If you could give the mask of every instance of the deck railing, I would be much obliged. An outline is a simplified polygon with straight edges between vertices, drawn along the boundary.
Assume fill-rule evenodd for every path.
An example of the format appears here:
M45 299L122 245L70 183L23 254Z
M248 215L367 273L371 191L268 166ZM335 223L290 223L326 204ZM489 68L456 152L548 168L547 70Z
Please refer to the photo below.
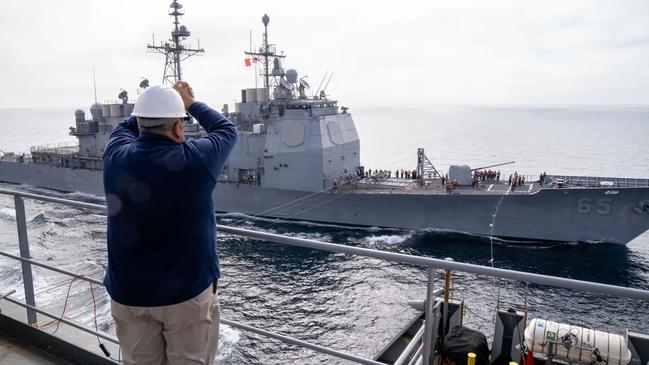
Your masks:
M559 180L564 180L567 184L571 186L594 187L638 187L649 187L649 179L639 178L602 177L586 176L553 175L548 175L547 178L549 178L553 181Z
M406 264L423 266L427 268L426 298L430 299L440 294L441 287L434 291L436 270L449 270L493 277L613 296L649 301L649 291L598 283L556 277L424 257L375 250L292 237L228 226L217 225L219 231L271 242L337 253L367 257ZM0 300L4 299L26 308L28 324L36 324L36 312L44 315L119 345L118 338L108 333L94 330L85 326L36 307L32 273L32 265L50 270L98 285L103 285L100 280L62 269L31 259L26 222L24 199L29 199L54 203L106 213L106 206L10 190L0 189L0 194L9 195L14 198L20 256L0 251L1 255L21 262L25 299L25 303L12 297L13 291L6 291L0 287ZM351 354L238 322L222 318L221 323L240 329L333 356L362 364L378 365L383 363L367 358ZM431 345L434 343L433 326L437 319L433 311L434 300L424 300L424 326L416 338L422 338L423 346L409 346L399 358L401 362L408 360L412 363L429 364L433 353Z

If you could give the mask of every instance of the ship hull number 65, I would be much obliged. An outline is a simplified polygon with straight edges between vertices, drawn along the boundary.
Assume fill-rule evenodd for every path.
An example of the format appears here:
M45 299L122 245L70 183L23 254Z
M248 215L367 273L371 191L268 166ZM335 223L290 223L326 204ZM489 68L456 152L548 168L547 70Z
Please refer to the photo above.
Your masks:
M602 215L608 215L611 211L611 205L612 199L604 198L595 199L586 198L579 199L577 209L580 214L588 214L592 212Z

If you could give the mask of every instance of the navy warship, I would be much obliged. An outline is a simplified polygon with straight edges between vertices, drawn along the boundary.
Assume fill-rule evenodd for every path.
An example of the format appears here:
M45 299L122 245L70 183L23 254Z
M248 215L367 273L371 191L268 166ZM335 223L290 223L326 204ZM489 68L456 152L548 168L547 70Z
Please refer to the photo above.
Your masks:
M389 227L416 230L429 229L508 239L542 241L627 243L649 229L649 180L613 177L565 176L550 175L520 184L498 180L476 181L476 170L464 165L450 167L448 172L440 173L426 156L422 148L412 152L417 167L409 179L392 177L384 171L369 174L360 163L360 141L351 113L326 93L327 84L313 91L305 78L294 69L284 69L285 54L268 41L269 15L263 15L263 45L246 53L246 63L259 66L263 87L241 90L240 102L235 103L232 111L226 103L221 111L239 127L239 140L220 176L213 198L219 211L275 218L359 226ZM134 105L126 92L120 92L118 101L92 104L89 119L82 110L75 111L75 124L69 132L78 139L78 145L32 147L29 155L5 153L0 160L0 181L28 185L67 192L82 192L100 196L104 194L102 179L102 155L107 139L115 125L131 114ZM170 40L148 44L149 51L162 53L166 59L163 82L171 83L182 79L181 62L190 56L202 54L204 49L184 46L184 42L192 33L179 22L184 10L181 4L173 0L168 13L174 19ZM186 140L200 138L205 132L189 118L185 125ZM148 80L142 80L140 88L148 88Z

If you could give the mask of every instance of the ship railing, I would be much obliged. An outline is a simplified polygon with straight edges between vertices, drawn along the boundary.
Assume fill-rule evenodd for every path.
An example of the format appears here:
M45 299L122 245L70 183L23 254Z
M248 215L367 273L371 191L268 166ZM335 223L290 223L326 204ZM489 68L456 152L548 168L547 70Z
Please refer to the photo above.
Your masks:
M73 154L78 152L79 145L73 142L62 142L64 143L42 145L36 146L31 147L30 150L32 154L44 153L60 155L68 155Z
M578 187L649 187L649 179L643 178L604 177L596 176L562 175L547 175L545 179L545 185L560 180L564 181L567 186ZM519 174L518 176L525 176L525 185L528 186L531 184L538 186L539 182L539 175L523 175ZM510 173L501 173L500 179L499 181L489 180L484 181L483 184L499 183L503 183L507 184Z
M440 284L435 291L435 279L438 270L463 272L471 274L580 291L644 301L649 301L649 290L644 290L531 273L404 254L324 242L308 239L293 237L229 226L217 225L219 231L259 240L269 243L280 244L355 256L368 257L398 263L426 267L426 298L423 302L424 312L424 325L417 336L420 340L421 346L407 346L406 351L411 353L402 353L399 359L413 363L429 364L434 352L432 347L436 335L433 330L434 323L438 323L437 311L433 312L434 300L443 290ZM0 189L0 194L13 196L18 237L19 255L0 251L0 255L20 262L21 266L25 298L24 302L13 297L15 290L9 291L0 288L0 298L25 308L27 313L27 322L31 325L36 323L38 313L119 345L118 338L107 332L94 330L84 325L42 309L36 306L32 269L33 265L97 285L104 286L101 280L63 269L32 259L30 252L24 199L60 204L99 212L106 215L106 206L11 190ZM222 318L221 323L246 331L361 364L381 365L382 363L372 359L304 341L299 339L232 320Z
M29 163L31 160L31 155L24 153L16 153L11 152L7 153L3 153L0 157L0 161L16 163Z
M649 187L649 179L641 178L631 178L609 177L585 176L555 175L548 175L547 178L549 178L553 181L562 180L569 186L596 187Z
M103 101L103 105L121 105L125 103L120 99L107 99Z

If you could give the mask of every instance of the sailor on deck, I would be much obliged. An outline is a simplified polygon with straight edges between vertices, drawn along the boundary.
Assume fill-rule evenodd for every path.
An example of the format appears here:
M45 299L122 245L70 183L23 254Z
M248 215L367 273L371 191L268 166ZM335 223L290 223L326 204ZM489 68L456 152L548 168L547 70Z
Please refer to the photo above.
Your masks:
M195 101L192 90L186 82L177 82L174 87L158 86L147 88L136 102L133 115L119 124L112 133L103 156L105 194L108 208L108 266L104 282L112 300L111 307L116 326L116 332L122 346L125 364L212 364L217 350L220 311L216 284L220 276L216 246L215 212L212 196L219 174L237 139L237 129L232 122L203 103ZM184 141L183 122L186 110L196 119L209 135L193 141Z

